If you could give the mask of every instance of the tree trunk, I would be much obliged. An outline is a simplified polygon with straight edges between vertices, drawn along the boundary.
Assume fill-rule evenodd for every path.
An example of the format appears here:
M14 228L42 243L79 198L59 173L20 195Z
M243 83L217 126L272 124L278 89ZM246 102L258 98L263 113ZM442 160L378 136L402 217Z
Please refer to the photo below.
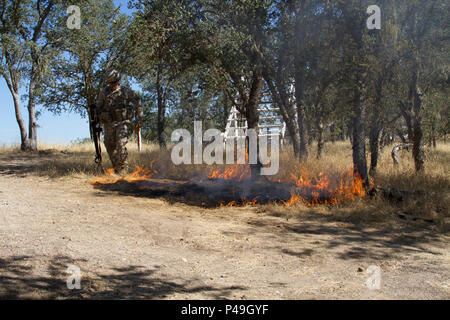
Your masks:
M375 99L371 114L370 129L369 135L370 155L370 165L369 174L371 177L375 177L377 172L377 167L379 158L380 146L380 137L381 131L385 123L383 115L382 100L383 95L384 75L380 75L375 83Z
M317 127L318 132L317 141L317 159L321 159L323 153L324 143L324 126L320 121Z
M29 118L29 137L28 135L29 141L29 150L26 151L37 151L37 124L35 110L35 105L34 101L30 101L29 104L28 108Z
M303 79L299 70L295 77L295 87L296 103L298 119L298 124L300 141L299 150L299 160L303 161L307 160L308 156L308 143L306 121L306 108L305 104L303 100Z
M334 145L336 141L336 132L335 134L336 127L334 123L330 126L330 133L331 141Z
M27 136L27 132L26 128L25 123L22 117L21 110L20 98L18 93L13 92L12 94L13 96L15 112L16 120L18 124L20 132L21 142L21 149L22 151L26 151L30 149L30 142Z
M359 78L358 85L355 91L352 122L352 147L353 155L354 173L355 177L358 177L363 180L364 187L367 189L369 186L369 181L367 171L366 149L365 144L365 102L366 96L365 73L362 72L358 74Z
M376 115L373 115L372 122L369 135L370 153L371 155L370 170L369 172L370 176L375 177L377 171L377 167L379 158L379 153L380 147L379 145L381 129L380 130L379 122L375 116Z
M230 109L230 104L228 98L226 94L224 94L223 97L223 116L222 131L224 132L228 122L229 113Z
M353 147L353 130L354 132L353 128L354 124L353 126L353 121L352 119L349 123L348 127L347 128L347 136L350 141Z
M287 121L286 123L286 126L288 130L292 141L294 154L295 157L300 158L300 149L301 151L300 142L300 136L297 125L295 128L292 124L288 125ZM291 125L291 129L290 127Z
M343 120L341 127L340 141L344 141L351 140L351 125L349 121L345 122Z
M338 137L339 141L345 141L346 139L346 130L345 123L341 123L343 124L340 127L340 131Z
M33 64L32 69L32 73L29 85L28 105L27 109L28 109L29 124L28 122L29 128L28 136L29 140L29 151L37 151L37 126L35 106L35 88L37 79L36 78L37 72L37 68L35 64Z
M385 137L385 133L386 131L385 129L381 129L379 135L380 139L379 137L379 153L381 153L384 149L385 145L384 141Z
M165 107L164 90L162 86L162 64L158 65L156 85L157 93L157 106L158 110L157 115L157 123L158 141L160 149L166 149L166 142L164 137L165 125Z
M413 128L414 132L413 147L413 157L414 159L416 172L419 172L424 171L425 167L424 166L424 160L423 139L423 135L422 124L421 119L415 119Z
M29 130L28 137L23 119L21 113L20 107L19 88L21 77L19 70L15 68L15 64L8 51L2 52L2 59L5 58L9 70L9 78L3 71L2 74L6 81L14 100L14 104L16 117L20 130L21 140L21 151L37 151L37 128L35 106L35 87L41 77L40 68L40 62L42 53L49 43L41 44L41 33L45 22L55 4L55 1L49 1L44 7L39 0L37 7L38 9L37 23L33 26L29 26L32 31L31 37L25 32L17 32L17 30L23 30L23 26L19 19L15 19L11 29L16 31L31 49L31 56L32 62L31 69L31 73L27 73L30 79L29 88L28 105L27 107L29 115ZM15 16L19 13L20 4L13 8Z
M431 130L430 147L436 148L437 147L436 138L436 134L435 123L433 123L432 126Z
M252 84L250 89L248 101L245 107L248 129L254 129L258 136L258 131L259 115L258 110L260 98L261 91L263 84L263 79L261 74L257 70L253 70ZM259 178L261 173L262 164L260 160L259 151L259 139L257 139L257 144L256 148L257 156L257 164L250 164L251 172L251 176L252 180Z
M424 161L423 139L422 118L422 112L424 107L423 102L423 95L420 87L419 86L419 68L420 64L417 56L417 59L415 69L410 90L410 94L412 99L413 115L412 123L413 139L413 157L414 159L416 172L420 172L425 170Z
M307 133L307 149L310 150L314 141L314 137L316 136L316 131L308 126Z

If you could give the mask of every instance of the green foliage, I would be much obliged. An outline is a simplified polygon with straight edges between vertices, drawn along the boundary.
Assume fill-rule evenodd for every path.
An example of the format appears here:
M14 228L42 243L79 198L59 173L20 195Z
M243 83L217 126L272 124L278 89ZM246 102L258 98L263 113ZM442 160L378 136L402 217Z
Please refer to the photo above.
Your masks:
M363 92L361 114L367 136L373 130L396 136L401 132L409 132L407 116L412 116L423 125L424 139L430 141L449 133L448 83L449 65L449 3L443 0L381 0L377 2L382 11L382 30L367 30L367 8L373 1L347 0L228 0L137 0L129 1L129 7L134 10L131 16L122 15L111 0L89 0L80 2L82 17L81 29L68 30L66 25L68 1L57 1L43 28L40 43L29 40L38 17L37 1L23 0L17 8L12 1L0 1L1 20L0 74L8 78L9 66L15 71L10 85L18 87L26 83L32 67L32 52L40 52L39 69L40 80L36 88L37 102L55 113L67 110L82 112L87 105L95 101L103 82L104 70L110 67L117 68L142 90L145 119L143 133L147 139L157 140L161 132L166 140L173 129L181 127L192 129L194 119L203 121L204 127L224 128L228 112L232 105L237 105L244 114L255 75L261 75L270 88L274 104L283 109L285 120L291 120L294 132L299 129L294 118L302 111L310 140L318 139L318 128L324 128L325 140L348 136L353 129L351 121L355 116L354 100ZM412 80L418 75L424 101L420 115L412 112ZM39 1L43 7L51 1ZM295 83L296 92L291 91Z
M104 73L108 68L113 67L123 72L128 72L124 67L127 61L127 40L126 35L128 24L128 17L120 13L111 0L89 0L79 4L81 10L82 24L80 29L68 29L66 25L67 16L62 16L53 35L61 41L61 48L52 58L48 74L43 83L44 87L39 102L52 111L56 113L67 110L78 112L84 114L87 106L95 102L99 91L104 84Z

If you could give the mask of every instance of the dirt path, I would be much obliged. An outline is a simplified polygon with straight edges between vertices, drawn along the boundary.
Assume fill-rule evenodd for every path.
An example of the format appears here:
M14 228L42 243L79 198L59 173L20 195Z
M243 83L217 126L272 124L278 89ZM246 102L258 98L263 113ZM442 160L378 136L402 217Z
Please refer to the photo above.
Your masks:
M16 174L4 169L0 174L0 298L118 298L197 299L225 298L230 299L311 299L420 298L450 298L449 237L426 229L365 227L321 218L300 218L287 220L256 208L203 209L182 204L169 204L163 200L125 196L94 189L86 179L54 179ZM81 290L68 290L66 286L67 268L71 264L78 266L82 271ZM371 264L381 267L381 289L369 290L365 283L369 275L365 271Z

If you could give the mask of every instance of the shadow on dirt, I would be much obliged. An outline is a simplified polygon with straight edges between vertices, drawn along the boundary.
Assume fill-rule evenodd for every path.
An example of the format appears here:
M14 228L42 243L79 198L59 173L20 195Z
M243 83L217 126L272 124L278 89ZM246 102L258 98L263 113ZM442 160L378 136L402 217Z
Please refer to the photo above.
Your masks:
M369 260L373 261L393 258L399 255L405 254L424 253L434 255L441 255L440 251L431 249L443 242L442 233L436 230L436 223L420 221L403 221L396 212L402 208L392 203L388 213L380 212L376 206L376 199L359 199L360 203L356 205L349 204L338 207L330 207L326 210L317 210L313 208L299 208L300 214L289 215L289 222L278 211L286 210L275 205L269 205L264 209L265 215L274 217L279 219L271 219L251 218L246 221L246 227L239 231L242 236L253 235L278 243L291 243L291 246L272 247L284 254L298 257L302 259L315 256L318 252L326 252L337 259L346 260ZM108 184L101 184L95 187L104 192L98 193L99 197L114 194L152 198L161 198L171 203L183 203L194 206L215 207L228 195L234 195L230 187L223 188L219 192L209 185L190 183L161 182L151 180L131 183L125 181ZM320 240L320 244L310 243L310 239Z
M284 246L274 247L283 253L301 258L312 256L319 252L326 252L338 259L347 260L357 260L361 259L373 261L392 258L399 254L425 253L435 255L441 255L441 253L430 248L438 246L444 246L443 234L435 231L430 225L424 224L411 225L403 222L373 226L362 223L343 223L338 217L331 215L321 216L311 211L314 216L304 216L291 218L289 222L277 221L274 225L274 221L269 219L251 220L247 222L247 229L242 231L245 234L255 234L263 232L273 239L273 243L295 243L296 248Z
M88 272L84 266L87 261L82 259L74 260L66 256L58 255L46 260L40 259L43 257L21 256L13 256L0 258L0 299L22 299L26 298L39 299L162 299L173 294L186 294L199 293L212 299L226 299L230 294L245 289L239 286L217 287L205 285L198 279L185 280L179 279L167 280L159 273L161 266L155 266L151 269L133 265L105 270ZM73 274L66 272L69 265L78 266L81 270L81 289L75 289L71 290L67 288L67 279ZM34 265L38 260L47 262L43 270L35 271ZM47 274L45 276L33 276L33 273Z

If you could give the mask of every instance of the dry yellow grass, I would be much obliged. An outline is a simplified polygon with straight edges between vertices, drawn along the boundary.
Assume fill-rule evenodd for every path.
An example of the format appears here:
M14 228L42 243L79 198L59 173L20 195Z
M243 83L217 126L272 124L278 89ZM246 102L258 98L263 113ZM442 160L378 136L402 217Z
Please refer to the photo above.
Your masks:
M336 219L337 221L358 223L375 222L386 222L389 218L396 217L400 214L409 217L431 219L435 222L434 226L441 231L450 231L449 224L450 214L449 210L450 202L449 194L450 188L450 142L441 142L434 148L425 147L426 161L426 173L417 174L414 169L414 163L410 152L405 150L400 153L400 163L399 167L394 167L391 155L393 146L387 146L381 151L377 175L374 181L375 185L387 189L394 189L406 192L408 196L404 201L388 200L381 195L340 203L332 207L320 206L311 208L300 205L290 208L271 206L267 206L263 209L275 215L290 217L305 216L320 218L324 217ZM320 161L314 158L316 150L314 146L309 160L304 164L297 163L290 152L282 154L281 175L291 172L293 167L297 172L302 166L309 172L315 173L324 172L332 177L352 169L352 151L350 142L326 143L324 155ZM420 219L413 222L420 224L428 224Z
M300 204L289 208L274 204L260 206L260 210L270 214L288 217L310 216L319 218L331 216L339 221L361 223L369 221L385 221L387 217L397 216L403 214L421 218L433 219L441 230L448 230L450 177L450 142L439 142L437 148L426 148L426 172L418 175L414 171L414 164L410 152L402 151L400 155L400 164L397 168L393 166L391 155L392 146L387 146L382 150L375 184L384 188L394 188L412 193L405 201L389 201L380 195L341 203L331 206L306 207ZM91 179L99 173L93 163L94 153L93 143L79 143L63 146L40 143L40 152L32 154L21 153L17 146L0 146L1 159L14 161L29 160L22 165L27 166L26 173L55 178L60 177L72 177L84 179ZM280 157L280 170L277 178L284 179L291 173L299 173L302 169L314 177L321 172L336 180L344 173L352 169L352 150L349 142L326 143L323 157L319 161L315 157L316 151L314 145L311 149L310 159L304 164L298 163L289 147L282 151ZM138 153L136 142L131 140L128 145L130 169L136 166L149 166L154 159L153 167L159 172L158 176L171 179L187 179L207 176L215 169L222 166L192 165L175 166L170 159L170 151L161 152L156 144L144 144L142 152ZM105 148L102 147L105 168L111 167ZM416 191L423 191L417 195Z

